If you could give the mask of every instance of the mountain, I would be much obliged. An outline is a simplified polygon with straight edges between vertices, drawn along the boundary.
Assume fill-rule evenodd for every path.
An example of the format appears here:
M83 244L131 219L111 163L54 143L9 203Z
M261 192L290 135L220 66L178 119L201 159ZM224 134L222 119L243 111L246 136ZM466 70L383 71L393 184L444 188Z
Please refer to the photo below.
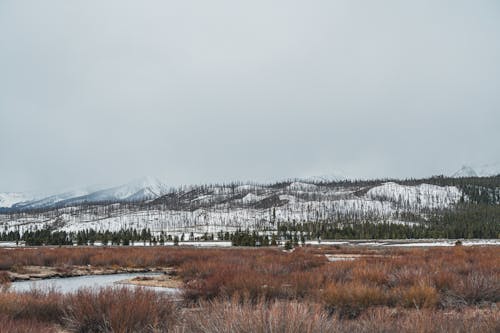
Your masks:
M0 225L8 230L35 230L49 227L67 231L76 231L88 229L117 231L126 228L144 229L149 228L154 232L199 233L264 228L276 228L278 223L321 221L363 221L401 223L411 222L416 223L430 211L439 211L453 207L466 196L459 187L443 186L421 182L411 182L407 184L379 181L361 181L354 183L312 183L297 181L289 181L270 184L219 184L186 186L170 189L156 179L147 178L119 186L63 200L42 210L26 211L22 214L0 214ZM406 216L406 220L401 222L401 218ZM52 201L45 199L48 205Z
M120 186L111 188L98 190L89 188L70 191L35 200L20 200L15 201L10 197L4 201L8 203L14 202L8 206L0 206L3 207L11 207L17 209L30 209L49 208L59 206L63 206L76 205L84 203L122 202L146 201L157 198L167 193L168 187L156 178L149 177L145 177Z
M489 164L483 165L476 167L476 171L479 177L480 176L493 176L500 175L500 163L495 163L497 164Z
M3 192L5 193L0 193L0 208L9 208L19 203L28 201L33 200L33 195L28 194L24 193L14 192Z
M471 177L476 177L478 176L477 173L472 167L464 165L457 171L450 176L454 178Z
M65 204L88 202L96 203L101 202L122 202L145 201L157 198L167 193L168 187L156 178L149 177L145 177L120 186L95 192L84 196L78 197L65 201Z
M319 175L312 176L301 178L299 179L306 182L321 183L328 183L339 182L347 180L348 178L344 173L340 172L336 172L334 173Z
M477 166L463 165L461 168L450 176L454 178L473 177L486 177L500 175L500 162L495 164L488 164Z
M86 195L91 192L91 190L81 189L76 189L78 190L73 190L57 194L52 195L38 199L22 202L17 203L11 207L18 209L37 209L42 208L51 207L57 204L73 198L82 196Z

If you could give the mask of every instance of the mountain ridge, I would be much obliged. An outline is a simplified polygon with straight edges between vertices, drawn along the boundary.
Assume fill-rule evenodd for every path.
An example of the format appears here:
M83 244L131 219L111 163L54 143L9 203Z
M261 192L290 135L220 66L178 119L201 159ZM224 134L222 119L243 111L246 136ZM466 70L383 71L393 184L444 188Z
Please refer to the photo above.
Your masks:
M453 178L476 177L488 177L493 176L500 175L500 163L494 163L490 164L486 164L476 166L465 164L458 170L449 176Z
M157 200L170 192L173 188L168 186L157 178L153 177L142 177L121 185L105 188L90 187L63 192L45 196L18 192L0 192L0 208L5 209L30 210L35 209L42 209L78 205L86 203L129 202L136 202ZM287 183L297 190L302 188L314 186L314 184L331 183L350 181L347 177L340 173L331 173L325 175L304 177L276 183L275 186L281 183L285 184ZM487 164L478 166L464 165L449 177L453 178L482 177L492 176L500 174L500 164ZM240 185L244 187L250 187L256 189L260 186L252 183L241 183ZM193 185L188 187L196 188L198 187Z

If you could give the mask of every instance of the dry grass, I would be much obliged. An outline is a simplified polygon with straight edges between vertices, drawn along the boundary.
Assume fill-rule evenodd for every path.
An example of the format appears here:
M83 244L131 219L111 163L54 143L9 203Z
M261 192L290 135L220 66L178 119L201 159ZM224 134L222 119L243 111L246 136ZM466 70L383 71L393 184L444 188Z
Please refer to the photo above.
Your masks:
M323 300L326 307L332 312L337 312L342 317L355 318L364 310L372 306L387 305L392 303L391 297L379 287L370 286L357 283L350 283L346 284L330 284L324 292L323 295Z
M354 320L338 320L336 328L332 332L382 333L436 333L440 332L469 333L495 333L500 331L500 311L496 310L487 310L469 309L461 311L428 310L402 310L384 307L368 309L360 316Z
M53 333L60 332L57 325L44 323L34 320L27 319L21 320L17 320L5 315L0 315L0 333L38 333L42 332L47 333Z
M168 300L155 293L107 290L95 294L85 290L73 296L63 296L52 293L16 295L9 293L0 293L0 314L12 320L28 320L63 325L72 331L83 332L111 331L116 332L162 332L180 330L186 332L257 331L243 322L250 320L260 332L304 331L363 332L435 332L442 331L465 332L500 332L498 325L499 310L495 308L500 300L500 247L469 247L418 249L374 249L317 247L299 248L289 254L277 249L196 249L159 247L155 248L53 248L0 250L0 266L18 269L30 265L46 265L67 269L73 265L89 264L98 267L110 267L114 266L144 268L172 266L184 284L185 306L191 310L180 311ZM354 253L364 255L358 259L350 261L327 262L324 254ZM293 321L297 318L316 318L312 321ZM6 280L2 271L0 279ZM412 330L417 324L421 329Z
M60 323L63 313L62 308L63 308L61 295L51 291L47 292L33 291L34 292L20 294L8 292L0 292L0 314L5 315L15 320L33 320L41 322L55 322Z
M177 323L178 308L168 297L162 294L142 289L112 288L114 289L101 289L97 291L87 290L81 290L73 294L66 295L54 292L46 292L33 291L26 293L16 293L6 292L0 293L0 316L8 319L12 323L16 322L34 326L45 324L60 325L72 332L112 332L117 333L140 332L171 332Z
M255 304L252 302L230 302L221 300L213 302L203 302L197 310L187 312L185 322L187 332L224 333L240 332L243 333L262 333L266 332L281 333L296 333L333 332L335 327L335 320L329 317L327 313L317 304L310 304L294 301L287 302L279 301L268 302L261 300Z
M470 333L495 333L500 331L500 311L488 309L470 309L458 311L404 309L383 307L371 308L367 310L354 320L330 315L318 304L294 301L290 302L281 301L267 302L261 301L257 303L249 302L233 302L217 300L213 302L202 302L199 309L188 311L185 316L183 332L209 333L224 332L243 332L276 333L295 332L370 333L374 332L387 333L422 333L445 332Z
M177 309L173 302L163 295L155 292L142 289L133 289L122 288L118 289L104 289L94 292L87 290L81 290L71 296L64 298L64 318L65 327L74 332L112 332L116 333L149 332L168 332L173 330L177 323Z
M186 283L186 295L188 299L195 300L201 299L208 300L222 296L231 297L237 294L244 294L249 300L266 299L306 299L314 301L323 300L329 309L343 309L348 312L359 313L368 307L382 305L421 308L454 307L479 304L486 302L494 303L500 301L500 249L495 247L489 248L480 248L387 250L384 256L380 255L358 259L353 261L328 262L318 253L318 249L299 249L292 253L250 251L246 254L228 252L223 255L188 261L181 265L178 273Z

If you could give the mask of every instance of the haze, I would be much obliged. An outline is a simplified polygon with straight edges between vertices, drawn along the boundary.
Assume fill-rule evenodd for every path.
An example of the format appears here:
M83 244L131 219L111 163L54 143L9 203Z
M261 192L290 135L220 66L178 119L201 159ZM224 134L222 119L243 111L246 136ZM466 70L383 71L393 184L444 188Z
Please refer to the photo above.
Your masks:
M353 178L390 177L416 177L451 173L465 163L480 164L500 161L500 3L496 1L256 1L37 1L1 0L0 5L0 191L41 191L95 184L117 184L145 175L158 176L172 185L240 180L267 181L287 178L342 173Z

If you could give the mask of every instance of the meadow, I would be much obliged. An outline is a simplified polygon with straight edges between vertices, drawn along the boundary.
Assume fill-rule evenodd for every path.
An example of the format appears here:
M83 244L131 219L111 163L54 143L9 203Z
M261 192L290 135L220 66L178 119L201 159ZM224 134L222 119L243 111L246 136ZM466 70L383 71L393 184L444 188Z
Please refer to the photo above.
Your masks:
M75 247L0 249L0 280L3 286L0 295L0 332L283 332L500 332L500 248L495 246L473 247L456 246L451 248L394 248L319 246L307 246L288 251L277 248L256 249L252 248L209 249L160 247L142 248L116 247L101 248L89 247ZM175 299L166 294L145 289L112 288L97 290L81 290L77 293L63 294L55 290L32 291L21 295L8 290L13 272L36 266L49 266L64 272L74 266L101 268L117 267L138 269L169 268L174 276L182 282L182 297Z

